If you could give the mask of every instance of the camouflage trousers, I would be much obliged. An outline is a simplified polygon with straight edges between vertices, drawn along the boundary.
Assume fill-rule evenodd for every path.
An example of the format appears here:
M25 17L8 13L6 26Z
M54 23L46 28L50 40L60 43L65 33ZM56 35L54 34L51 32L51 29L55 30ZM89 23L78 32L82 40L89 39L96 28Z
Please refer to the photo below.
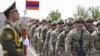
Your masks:
M49 48L48 44L43 47L44 55L44 56L48 56Z
M48 56L56 56L53 54L55 54L54 50L49 50L48 52Z
M94 55L96 56L100 56L100 50L95 50Z
M66 56L83 56L85 55L78 55L80 54L72 51L72 53L67 53ZM95 55L88 52L87 51L85 56L94 56Z
M37 50L41 56L43 56L43 44L39 39L37 45Z
M58 56L66 56L65 53L65 49L62 47L60 47L55 50L55 55Z
M30 41L31 41L32 48L33 46L36 52L37 50L37 39L33 37L33 39L32 37Z

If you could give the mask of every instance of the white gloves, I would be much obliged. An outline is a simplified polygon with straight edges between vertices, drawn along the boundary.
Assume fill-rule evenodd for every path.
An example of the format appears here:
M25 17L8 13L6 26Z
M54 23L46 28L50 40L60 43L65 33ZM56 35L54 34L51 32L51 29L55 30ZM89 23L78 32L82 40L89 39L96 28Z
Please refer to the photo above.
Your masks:
M23 45L28 46L29 46L29 40L27 36L26 39L23 40Z

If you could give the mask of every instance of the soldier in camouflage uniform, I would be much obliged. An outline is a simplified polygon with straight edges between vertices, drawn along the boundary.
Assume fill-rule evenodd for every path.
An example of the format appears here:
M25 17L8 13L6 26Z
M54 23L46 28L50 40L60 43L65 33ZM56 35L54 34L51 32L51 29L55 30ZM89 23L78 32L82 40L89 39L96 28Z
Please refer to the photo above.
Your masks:
M50 29L50 25L52 21L53 20L48 19L46 20L47 24L41 29L41 36L40 34L41 42L43 44L43 46L46 38L47 31ZM45 49L43 49L43 56L47 56L47 50Z
M29 32L31 44L34 48L36 51L37 49L37 39L38 38L34 37L35 29L38 27L39 21L40 20L36 19L35 22L31 27Z
M67 21L66 19L65 25L66 25L63 32L60 33L57 38L56 47L56 56L65 56L65 39L69 31L72 30L74 21L72 20L74 19L68 19Z
M38 45L38 50L41 56L42 54L43 56L43 45L41 37L41 31L43 27L44 27L46 23L46 19L43 19L42 22L43 24L39 26L36 30L37 30L37 34L36 32L38 38L37 47Z
M57 28L51 33L50 38L50 48L51 56L55 56L55 48L58 35L64 30L63 27L64 27L63 24L64 24L63 19L62 21L61 19L57 21Z
M45 51L46 55L44 56L50 56L49 50L50 46L50 38L51 32L55 30L56 26L56 22L55 21L51 23L51 26L46 35L45 44L44 42L43 48ZM49 24L49 26L50 26L50 25Z
M92 38L89 32L85 29L83 29L84 25L84 18L81 16L77 16L75 19L75 28L70 31L67 35L66 39L65 40L65 50L67 54L66 56L89 56L89 52L91 51L92 43L91 45L92 41Z
M95 29L93 22L94 22L94 18L90 17L87 17L85 20L85 27L90 33L91 35Z
M94 55L96 56L100 56L100 20L98 20L97 23L97 28L92 34L94 47L92 47L96 49L93 50L95 54Z

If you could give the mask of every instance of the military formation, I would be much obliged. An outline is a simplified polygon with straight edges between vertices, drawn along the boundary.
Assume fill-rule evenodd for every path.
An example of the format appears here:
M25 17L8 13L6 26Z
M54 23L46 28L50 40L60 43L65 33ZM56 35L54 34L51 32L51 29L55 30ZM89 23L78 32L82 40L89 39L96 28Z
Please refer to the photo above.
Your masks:
M100 56L100 37L99 39L100 35L100 20L94 20L94 18L93 17L89 17L85 18L82 16L77 16L73 18L70 17L65 20L59 19L57 21L53 21L50 19L44 19L40 21L36 19L30 19L32 20L30 23L30 21L27 23L31 25L28 25L29 33L28 31L30 42L30 46L31 44L32 48L33 46L37 54L40 54L40 56ZM93 23L95 22L96 24Z
M27 20L29 21L25 24L27 24L27 36L30 42L30 47L31 45L39 56L100 56L100 44L99 46L100 42L100 17L96 19L95 21L93 17L89 17L85 18L82 16L78 16L74 17L75 18L70 17L64 20L60 19L56 20L57 21L52 21L52 20L48 18L46 19L42 19L41 21L37 18ZM4 52L3 56L24 56L23 53L23 49L22 45L24 45L28 46L25 41L25 44L23 39L23 42L22 39L22 34L20 30L22 26L22 22L19 18L19 16L18 12L15 8L15 6L10 7L7 11L4 12L4 13L7 19L6 23L5 21L5 25L4 27L0 33L0 41L2 45L3 49L3 54Z

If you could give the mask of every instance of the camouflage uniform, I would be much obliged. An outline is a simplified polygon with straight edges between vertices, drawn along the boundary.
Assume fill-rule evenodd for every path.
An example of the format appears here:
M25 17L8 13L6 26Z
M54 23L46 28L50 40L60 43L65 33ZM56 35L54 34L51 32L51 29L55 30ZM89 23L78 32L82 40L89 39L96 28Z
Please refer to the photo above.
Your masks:
M45 51L46 55L44 56L50 56L49 50L50 46L50 36L52 31L56 28L56 22L55 21L51 23L51 27L48 31L46 35L45 44L44 42L43 48ZM55 28L53 28L54 26Z
M30 37L31 45L33 46L36 51L37 49L37 37L34 36L35 32L35 30L38 26L38 22L40 21L36 20L35 19L35 24L31 27L29 32L31 33L29 33Z
M95 50L92 51L94 51L94 55L96 56L100 56L100 44L99 46L100 42L100 19L97 23L98 26L96 27L98 27L92 34L94 46Z
M58 35L64 30L62 26L62 28L58 28L60 27L57 25L59 27L57 28L51 33L50 38L50 48L51 56L55 56L55 48ZM62 20L58 20L57 24L64 24L63 23L63 21ZM60 26L61 26L62 25L60 25Z
M41 54L39 55L43 55L43 43L41 37L42 28L45 26L46 22L46 20L44 18L42 22L44 23L38 27L37 30L38 43L37 44L39 53Z
M47 22L45 26L41 29L41 36L40 36L42 44L44 45L46 37L47 32L50 28L50 23L53 21L50 20L45 21ZM48 49L47 51L47 49L43 49L43 56L47 56Z
M91 47L92 43L91 45L92 39L92 38L90 34L87 30L83 29L83 26L82 26L80 30L78 28L82 25L83 25L84 19L82 18L84 17L79 16L77 18L76 16L76 21L75 22L77 26L69 32L65 40L65 50L67 54L66 56L89 56L90 54L89 53L91 49L92 45ZM80 25L80 26L79 27L79 25Z
M65 39L68 33L73 27L72 28L73 24L73 20L72 19L68 19L67 21L66 19L65 25L66 25L64 29L66 29L58 35L56 45L56 56L65 56Z

